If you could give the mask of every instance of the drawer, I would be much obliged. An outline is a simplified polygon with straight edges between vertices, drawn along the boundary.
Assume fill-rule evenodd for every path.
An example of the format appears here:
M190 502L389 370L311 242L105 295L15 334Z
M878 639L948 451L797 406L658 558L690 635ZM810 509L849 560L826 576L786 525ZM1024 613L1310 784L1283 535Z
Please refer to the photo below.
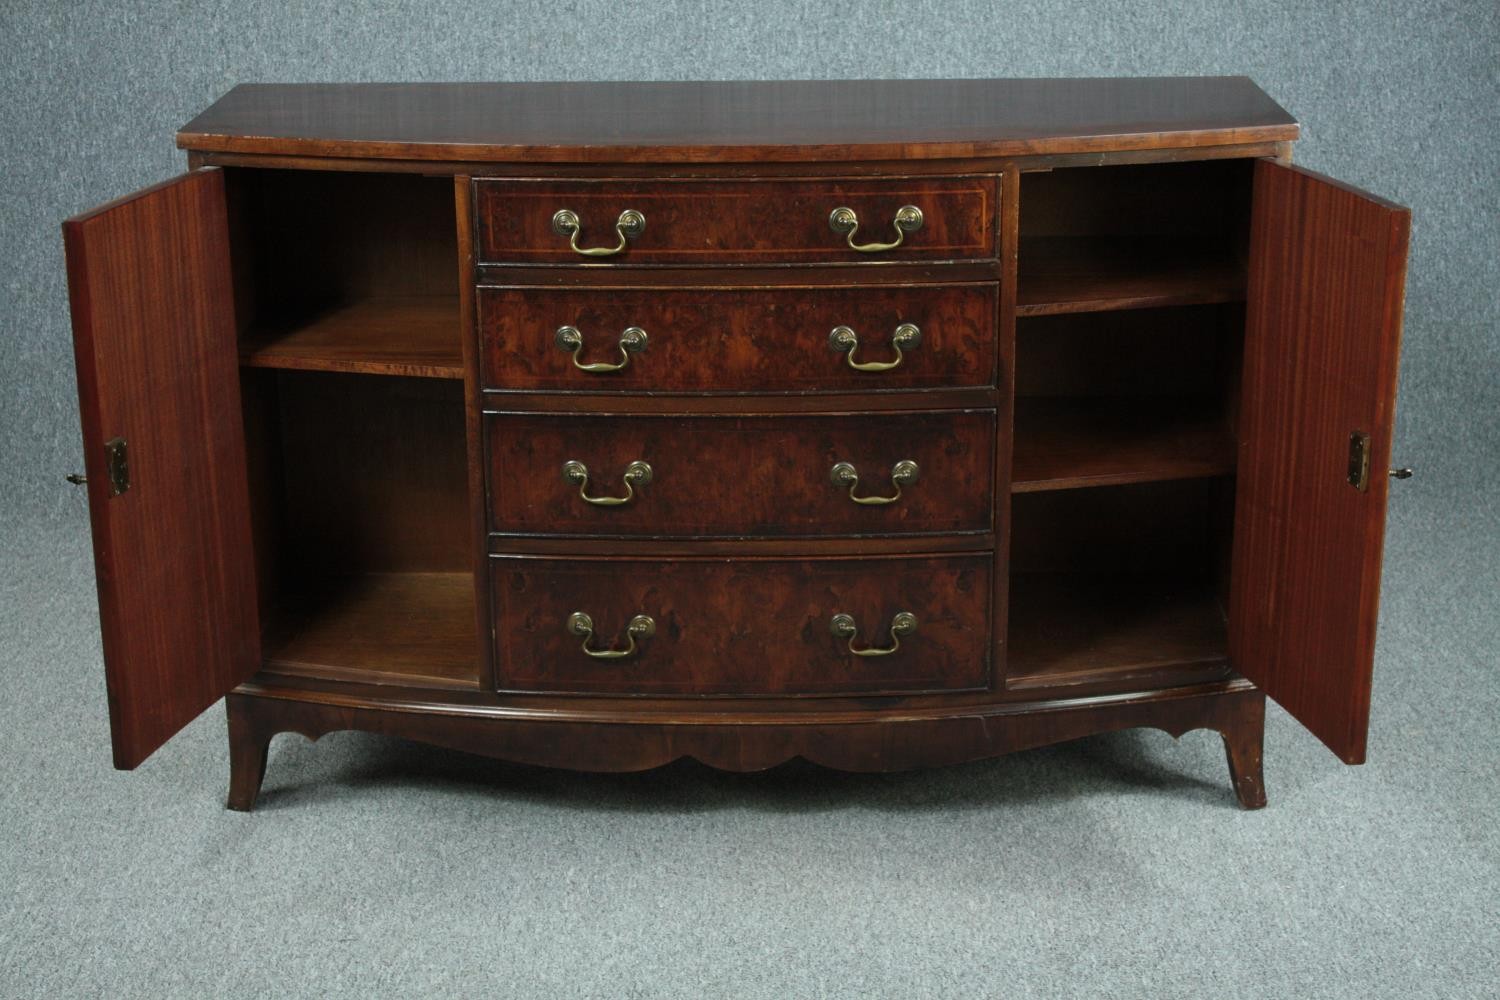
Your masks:
M994 384L998 313L998 284L979 283L786 287L481 287L476 291L484 384L490 388L527 391L652 392L842 392L884 389L990 386Z
M481 179L475 181L477 261L482 264L693 264L851 263L884 260L994 259L997 215L995 178L987 176L903 178L731 180L557 180ZM836 231L830 220L836 209L851 209L857 229ZM920 214L920 224L906 211L910 206Z
M634 694L745 695L872 693L975 689L987 686L990 656L991 557L987 554L924 558L859 558L808 560L582 560L491 557L496 665L501 690Z
M669 537L758 537L879 535L990 531L992 523L996 421L993 409L907 413L717 416L577 414L485 414L490 530L502 534Z

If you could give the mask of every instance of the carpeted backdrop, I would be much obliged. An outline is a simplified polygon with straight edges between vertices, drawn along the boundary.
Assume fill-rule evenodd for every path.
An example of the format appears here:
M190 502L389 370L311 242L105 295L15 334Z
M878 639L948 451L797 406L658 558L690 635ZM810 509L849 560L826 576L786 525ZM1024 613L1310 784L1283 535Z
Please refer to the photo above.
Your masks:
M681 2L18 3L4 0L0 19L0 761L0 996L434 995L775 997L852 996L1495 996L1500 886L1499 718L1500 465L1500 7L1493 3L1226 2L1132 5L1067 0L700 4ZM1296 160L1414 207L1396 458L1418 476L1393 490L1370 765L1345 769L1277 709L1268 722L1266 811L1235 810L1216 737L1134 731L962 768L893 776L845 776L794 766L759 776L728 776L685 763L645 775L604 778L517 768L356 734L275 742L261 811L247 817L222 811L226 754L221 710L211 711L133 775L111 771L84 497L61 479L82 464L58 222L68 215L181 171L173 131L236 82L1249 74L1304 123Z

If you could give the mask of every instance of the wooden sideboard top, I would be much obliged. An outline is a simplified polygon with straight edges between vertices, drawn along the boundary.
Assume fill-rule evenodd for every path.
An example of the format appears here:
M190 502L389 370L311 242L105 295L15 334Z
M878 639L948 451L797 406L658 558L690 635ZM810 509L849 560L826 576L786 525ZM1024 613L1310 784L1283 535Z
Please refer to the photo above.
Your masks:
M1299 133L1296 121L1247 77L1182 77L1174 78L724 82L251 84L239 85L178 132L178 147L198 152L421 161L596 163L723 163L974 158L1178 148L1294 140Z

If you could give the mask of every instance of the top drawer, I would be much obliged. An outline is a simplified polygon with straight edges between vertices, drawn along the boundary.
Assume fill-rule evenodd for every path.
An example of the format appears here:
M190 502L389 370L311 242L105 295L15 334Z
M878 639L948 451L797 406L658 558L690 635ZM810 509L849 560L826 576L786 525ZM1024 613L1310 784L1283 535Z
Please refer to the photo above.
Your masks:
M863 179L577 180L480 179L474 183L479 264L669 264L673 265L853 263L879 261L994 259L997 210L995 178L986 176Z

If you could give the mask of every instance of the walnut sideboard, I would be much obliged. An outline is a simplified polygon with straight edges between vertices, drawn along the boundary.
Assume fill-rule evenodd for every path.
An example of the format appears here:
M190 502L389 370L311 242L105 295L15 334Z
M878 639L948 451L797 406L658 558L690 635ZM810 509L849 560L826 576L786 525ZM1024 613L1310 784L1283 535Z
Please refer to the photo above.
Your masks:
M1238 801L1261 806L1264 699L1269 694L1349 764L1365 758L1409 216L1407 210L1290 164L1296 121L1246 78L591 84L249 85L237 87L178 133L190 172L64 223L114 762L130 769L227 694L231 809L254 806L274 733L367 730L540 765L624 772L691 756L721 769L760 770L796 758L868 772L948 764L1134 726L1221 732Z

